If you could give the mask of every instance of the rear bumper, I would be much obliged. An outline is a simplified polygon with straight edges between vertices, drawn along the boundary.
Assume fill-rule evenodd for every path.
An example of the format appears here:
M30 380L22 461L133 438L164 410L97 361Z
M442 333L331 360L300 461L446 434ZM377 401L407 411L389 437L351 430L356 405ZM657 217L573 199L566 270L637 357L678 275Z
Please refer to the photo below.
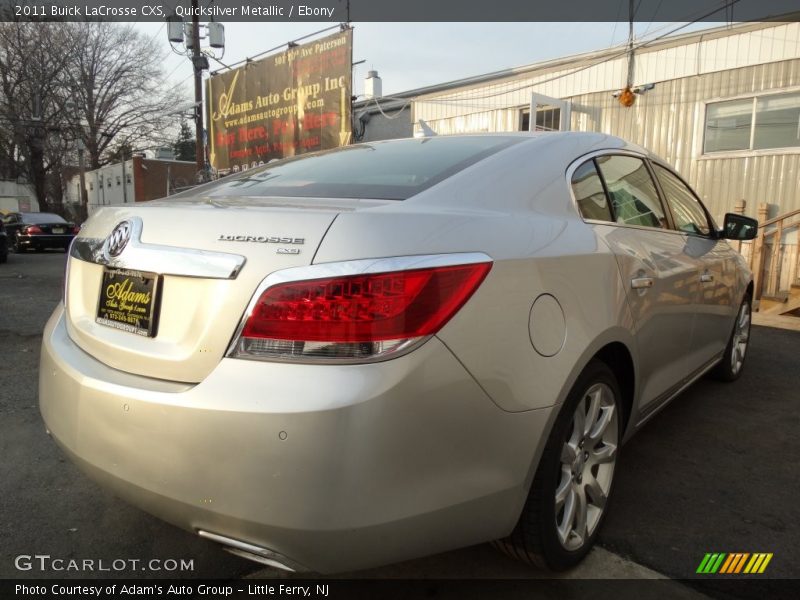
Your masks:
M550 409L520 413L503 412L487 396L436 337L411 354L381 364L337 366L299 365L224 359L204 381L196 385L170 383L122 373L107 367L82 351L67 336L62 307L58 307L45 328L40 367L40 410L53 437L84 471L132 503L183 528L225 536L271 550L308 569L323 573L358 569L438 552L502 537L512 529L521 509L538 442L547 426Z

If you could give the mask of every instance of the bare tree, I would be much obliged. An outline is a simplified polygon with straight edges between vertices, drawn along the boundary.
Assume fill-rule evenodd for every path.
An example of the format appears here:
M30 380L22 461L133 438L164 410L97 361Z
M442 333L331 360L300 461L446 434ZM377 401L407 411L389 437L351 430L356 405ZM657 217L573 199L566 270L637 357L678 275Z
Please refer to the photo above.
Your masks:
M25 175L31 184L41 207L48 208L48 177L60 161L63 144L66 94L64 77L70 57L74 53L73 38L68 35L64 25L53 23L1 22L0 27L0 156L8 176Z
M177 87L165 84L163 70L164 53L159 51L156 41L143 35L129 25L109 23L82 23L73 25L72 33L82 46L69 70L72 86L71 95L77 107L76 116L84 125L75 129L82 135L91 168L97 168L108 162L110 150L122 139L129 146L141 145L151 139L164 137L164 132L175 123L174 107L182 102L183 95Z
M31 184L41 207L48 209L60 202L63 183L62 170L73 161L75 144L80 139L87 151L89 168L98 168L112 159L112 149L121 145L127 148L152 146L153 140L165 140L175 125L174 106L181 104L183 96L178 87L165 84L162 66L164 57L155 40L145 37L130 25L102 22L80 23L8 22L0 22L0 175L15 178L23 175Z

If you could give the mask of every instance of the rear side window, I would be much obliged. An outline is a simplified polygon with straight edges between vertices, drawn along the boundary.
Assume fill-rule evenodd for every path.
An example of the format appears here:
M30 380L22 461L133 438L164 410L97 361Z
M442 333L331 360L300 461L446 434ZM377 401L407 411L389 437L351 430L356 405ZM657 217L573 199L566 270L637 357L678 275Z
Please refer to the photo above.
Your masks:
M643 160L630 156L612 155L597 157L596 161L605 182L613 212L616 217L616 222L621 224L660 228L668 228L663 208L650 173Z
M706 236L710 234L710 227L707 215L698 200L687 186L674 174L661 166L654 164L654 170L663 190L665 198L673 217L676 228L684 232L694 234Z
M58 215L49 213L26 213L22 215L22 222L29 224L58 223L67 223L64 219Z
M578 167L572 175L571 185L579 209L583 218L588 220L613 221L612 216L603 185L595 164L593 160L589 160Z
M278 161L228 177L203 187L172 196L171 199L184 196L221 197L252 196L261 197L273 196L296 197L359 198L404 200L499 151L524 140L520 137L489 136L435 137L355 145Z

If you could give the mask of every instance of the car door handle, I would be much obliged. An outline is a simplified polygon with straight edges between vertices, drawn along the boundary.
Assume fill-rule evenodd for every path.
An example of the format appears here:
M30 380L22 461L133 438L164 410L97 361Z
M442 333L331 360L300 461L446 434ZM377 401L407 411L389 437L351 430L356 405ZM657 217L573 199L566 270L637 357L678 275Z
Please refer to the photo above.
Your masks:
M700 276L700 281L703 283L709 283L714 281L714 274L705 273Z
M631 279L631 287L634 289L640 289L651 288L654 283L654 279L650 277L640 277Z

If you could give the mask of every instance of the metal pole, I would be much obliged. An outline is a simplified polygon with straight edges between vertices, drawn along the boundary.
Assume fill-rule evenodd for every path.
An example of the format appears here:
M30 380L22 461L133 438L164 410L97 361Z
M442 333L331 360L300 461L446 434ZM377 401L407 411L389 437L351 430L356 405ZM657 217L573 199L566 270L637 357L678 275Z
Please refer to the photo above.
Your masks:
M126 164L125 166L126 159L124 147L123 147L121 152L122 164L122 175L123 197L123 203L127 203L127 191L126 168Z
M82 217L84 221L88 218L88 196L86 188L84 151L82 140L79 140L78 154L79 162L80 201L82 209Z
M198 0L192 0L192 40L193 44L192 55L192 59L194 74L195 102L196 146L196 167L199 174L205 179L205 163L203 139L203 121L202 98L202 71L200 68L199 62L201 55L200 49L199 22L199 15Z

